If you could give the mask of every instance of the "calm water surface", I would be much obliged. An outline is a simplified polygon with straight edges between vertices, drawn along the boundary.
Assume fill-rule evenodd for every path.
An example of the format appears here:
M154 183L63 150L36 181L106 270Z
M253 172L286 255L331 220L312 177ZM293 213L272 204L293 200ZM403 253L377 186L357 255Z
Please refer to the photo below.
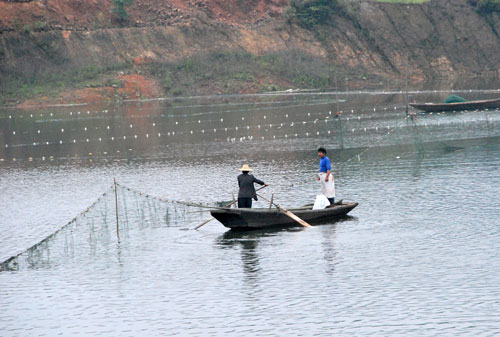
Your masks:
M0 261L22 252L77 217L75 221L39 249L20 255L15 269L0 271L0 336L94 335L99 336L205 335L286 336L492 336L500 333L500 193L500 110L424 115L405 118L404 96L399 93L369 93L317 94L250 97L220 97L170 101L132 102L121 105L58 107L28 110L1 109L0 118ZM337 197L361 203L348 219L311 228L232 233L214 220L198 231L190 230L210 215L200 209L168 204L119 188L121 239L119 244L114 233L114 195L109 191L115 176L120 184L155 196L194 202L231 201L238 167L247 162L255 169L255 175L272 185L266 193L288 208L312 202L320 189L313 180L317 162L315 150L320 144L327 147L335 168ZM440 100L448 93L411 93L416 101ZM459 93L469 98L495 97L495 90ZM79 216L104 193L108 192L87 212Z

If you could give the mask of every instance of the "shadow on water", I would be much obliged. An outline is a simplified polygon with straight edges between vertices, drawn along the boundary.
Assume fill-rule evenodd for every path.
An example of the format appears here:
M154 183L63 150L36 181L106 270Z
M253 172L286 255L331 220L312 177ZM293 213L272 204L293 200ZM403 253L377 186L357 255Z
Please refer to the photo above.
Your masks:
M335 267L338 262L337 260L336 237L337 225L333 225L329 226L320 226L321 236L321 247L325 264L325 273L328 275L333 275L335 271ZM348 216L351 220L355 218ZM343 219L342 221L350 220L348 219Z
M214 246L221 249L230 249L239 248L241 254L242 266L245 277L245 282L254 285L258 278L261 270L259 252L259 243L263 238L276 237L285 232L299 232L305 229L301 228L286 228L284 229L269 229L245 231L234 231L230 230L219 236L216 240Z
M412 176L415 178L417 178L421 176L422 164L425 156L424 153L418 153L416 156L415 162L412 171Z
M259 251L259 243L263 240L271 238L277 238L283 234L307 231L305 227L289 227L285 228L264 229L240 231L228 230L217 238L214 243L214 247L221 249L232 249L237 248L241 249L241 257L243 270L247 281L255 282L261 269ZM321 246L326 268L325 272L332 275L335 270L337 252L335 247L336 229L338 224L357 220L356 217L348 215L334 222L330 221L318 224L313 226L312 230L318 230L321 235Z

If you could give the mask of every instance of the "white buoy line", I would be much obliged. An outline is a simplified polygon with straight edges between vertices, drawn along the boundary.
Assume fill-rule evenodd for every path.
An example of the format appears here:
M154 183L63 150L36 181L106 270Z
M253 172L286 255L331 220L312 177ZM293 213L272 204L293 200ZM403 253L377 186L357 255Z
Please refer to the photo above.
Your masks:
M223 128L224 132L234 130L238 131L240 128L253 129L271 129L274 125L278 128L288 127L292 128L298 125L318 124L316 122L333 123L337 123L340 121L347 122L369 120L380 120L388 118L382 114L380 118L373 119L371 116L365 117L360 116L354 117L338 117L331 118L331 111L326 115L323 113L322 119L317 118L309 120L297 120L293 121L287 120L282 122L272 123L266 123L254 125L243 125ZM114 132L127 129L132 130L137 126L131 123L126 126L122 125L116 125L96 126L92 127L88 126L68 128L63 128L57 129L62 134L66 132L72 134L80 130L86 133L90 130L99 130L104 129L108 132ZM56 137L58 132L51 129L43 131L37 128L36 133L43 136L51 136L53 142ZM153 128L158 127L163 129L171 123L159 123L154 122L150 124ZM205 133L205 128L213 129L208 126L204 127L201 120L186 124L196 124L202 127L201 133ZM224 117L219 120L209 120L212 124L225 122ZM31 145L38 145L43 143L47 144L47 141L35 141ZM175 131L171 130L166 132L167 136L175 135ZM200 130L189 130L190 134L198 133ZM11 131L12 136L18 136L18 131ZM145 125L137 124L139 128L143 129ZM219 128L216 127L212 130L216 133ZM268 120L265 114L261 119ZM178 126L180 122L176 121L174 125ZM156 133L151 128L150 133L152 134ZM26 135L27 130L20 133ZM288 113L284 116L288 120ZM242 121L245 121L245 117L241 117ZM183 131L178 131L179 136ZM146 137L149 139L149 131ZM133 135L136 139L139 135ZM157 134L161 137L161 132ZM110 140L114 140L113 136ZM308 113L309 117L312 115Z
M115 141L115 139L120 139L127 140L127 137L135 139L140 139L144 138L149 139L155 137L163 137L161 132L156 133L151 129L151 136L149 132L145 134L130 134L121 136L103 137L101 136L96 139L84 138L85 139L61 140L63 139L56 140L36 141L31 143L11 144L5 144L5 148L25 146L34 146L60 144L60 145L73 143L72 144L84 142L101 142L107 140ZM286 127L294 128L296 124L299 125L318 124L319 118L314 120L290 121L275 124L271 123L252 125L217 128L210 129L213 133L222 132L226 132L237 131L241 129L251 130L252 129L259 129L263 128L264 132L268 132L275 127L279 129ZM190 134L205 134L205 128L200 129L193 129L185 131L171 131L163 132L163 136L171 137L170 136ZM366 126L360 128L364 132L372 130L378 131L381 126L377 125L372 127ZM338 119L331 119L328 115L322 120L326 123L331 122L338 122ZM50 135L54 137L54 132L42 132L38 129L36 134ZM459 123L465 124L469 121L465 120L464 121L450 122L445 123L451 125ZM134 129L134 125L129 123L128 129ZM89 127L83 127L83 132L88 132ZM111 128L108 124L105 129L111 132ZM423 126L436 125L425 122ZM66 129L59 129L61 134L65 133ZM17 132L12 130L12 136L16 136ZM356 132L356 128L351 128L352 133ZM437 121L437 126L441 126L441 121ZM359 115L355 120L362 120ZM482 120L474 121L480 123L485 122ZM342 120L349 121L350 117ZM331 134L330 130L326 130L328 134ZM309 136L308 132L305 132L306 137ZM200 119L197 124L201 124ZM221 122L225 121L222 117ZM267 116L263 116L265 120ZM317 133L323 131L315 131Z
M389 118L387 114L381 114L378 116L358 116L355 118L359 121L368 119L372 120L381 119L385 119ZM193 124L214 123L219 122L219 120L212 119L210 120L185 121L183 125ZM324 121L325 122L336 120L337 116L330 119L331 111L329 111L328 115L324 116L324 112L313 113L316 115L323 115ZM122 125L113 125L113 131L122 129L125 127ZM84 126L82 130L86 132L91 129L89 126ZM91 127L97 130L102 129L102 125ZM348 121L352 119L351 117L339 117L342 119ZM78 130L77 126L68 130L73 132ZM106 129L111 132L112 131L110 125L106 125ZM150 122L153 127L157 126L157 122ZM161 123L160 121L159 125L162 126L170 124L168 123ZM311 122L311 121L302 121L302 124L307 124ZM131 130L134 126L134 124L129 124L128 126ZM292 126L299 121L292 121L290 126ZM262 116L263 120L267 120L267 115ZM224 118L220 118L220 122L220 123L224 123ZM319 119L317 118L312 121L315 124ZM307 117L311 117L312 113L307 113ZM285 114L285 119L289 118L289 114ZM175 125L180 125L179 121L175 121ZM39 135L42 131L38 128L37 132ZM14 136L17 132L13 129L12 133ZM61 132L64 133L64 128L60 128ZM246 117L241 117L242 121L244 121ZM48 135L54 132L47 132ZM138 126L143 127L143 125L141 124ZM255 121L256 117L253 118Z
M128 118L156 118L154 117L173 118L180 117L187 118L197 116L222 113L243 112L281 109L288 108L292 108L333 104L337 103L337 100L323 100L318 102L302 104L283 105L279 106L264 107L251 109L232 109L197 112L192 112L185 114L175 114L173 115L164 113L159 116L157 115L146 114L130 115L125 116ZM92 111L88 110L89 111L82 111L56 112L59 116L59 118L64 115L76 118L80 118L83 116L88 116L92 114L108 114L109 110ZM23 114L15 115L9 114L7 118L10 119L17 118L21 119L28 118L32 119L41 118L54 117L54 112L50 112L48 113L31 113L28 115ZM168 111L173 109L174 107L163 108L162 109ZM7 117L0 117L0 119Z
M250 109L232 109L197 112L192 112L184 114L168 114L164 113L160 115L142 114L126 115L127 118L187 118L197 116L221 113L246 112L253 111L274 110L288 108L292 108L310 106L317 106L329 104L335 104L337 100L326 100L314 103L302 104L285 105L274 107L269 107ZM44 121L65 121L66 119L59 118L65 115L80 119L81 118L86 119L91 118L91 115L98 114L104 114L104 116L110 116L109 110L105 109L105 110L70 111L56 112L49 112L35 113L14 115L10 114L6 117L0 117L0 119L5 118L11 119L26 118L38 120L38 118L43 118L54 117L54 113L60 117L56 120L52 119L44 119ZM351 109L350 113L373 112L380 110L388 111L388 106L378 106L380 107ZM393 110L404 109L406 105L395 105ZM165 108L160 108L168 111L177 107L169 107ZM116 113L116 110L111 111Z
M21 144L12 144L14 145L5 144L5 148L14 148L32 146L68 145L87 143L118 142L122 141L149 140L175 136L182 136L187 134L191 135L198 134L205 134L205 129L200 130L177 131L171 131L164 133L149 134L141 135L136 134L130 135L117 136L92 138L86 138L52 141L45 141ZM298 133L293 133L289 136L298 137L308 137L313 134L326 136L332 134L332 130L317 130L315 133L307 131ZM254 135L239 136L229 136L225 137L228 142L234 142L237 140L241 141L254 139ZM373 130L378 131L378 127L369 128L365 128L358 130L352 128L352 133L357 132L363 132L365 133ZM224 132L237 131L241 128L235 127L233 128L224 128ZM268 128L264 129L264 132L270 132L273 127L273 124L267 124ZM253 128L261 129L261 125L252 127L248 126L244 129L249 130ZM277 134L272 134L271 138L276 139ZM287 138L289 137L288 133L285 133L284 137ZM266 136L261 136L262 141L266 139ZM217 129L213 129L213 133L217 134ZM390 130L390 126L387 126L387 130ZM335 128L334 132L339 132Z
M35 134L45 136L52 136L50 140L40 141L36 141L31 143L13 144L4 144L5 148L14 148L24 146L43 146L56 144L60 145L82 143L95 143L95 142L139 140L145 138L148 140L156 138L177 136L188 134L192 135L197 134L213 133L216 134L222 132L222 128L212 128L201 125L205 123L224 123L224 118L213 120L204 120L198 119L194 121L184 121L183 125L195 124L200 126L202 129L193 129L185 131L180 130L154 133L154 129L145 134L140 134L106 137L101 136L96 139L92 138L83 138L68 140L55 140L57 133L65 134L70 134L76 130L82 130L86 133L94 127L86 126L75 128L68 127L54 128L59 131L54 131L50 127L49 130L37 129ZM384 107L383 111L374 116L357 116L347 117L343 116L344 112L340 110L340 120L335 115L332 119L332 111L324 112L309 112L302 114L311 120L290 121L288 113L284 115L285 119L281 122L271 123L265 123L254 125L245 125L229 127L224 127L224 132L229 132L242 130L263 129L263 132L270 132L274 128L281 129L292 128L298 125L306 125L317 124L318 120L327 123L343 120L343 122L355 121L357 122L369 120L385 119L387 115L387 107ZM128 123L125 125L121 124L112 126L106 125L105 130L110 131L125 130L123 129L134 130L137 125L140 129L145 127L141 124ZM368 127L352 128L350 133L377 131L381 130L381 124L373 127ZM446 121L443 125L469 124L474 123L479 124L484 122L484 120L466 120L459 121ZM253 140L254 136L243 136L225 137L227 142L231 142ZM295 137L308 137L315 132L308 132L285 133L284 138ZM27 131L17 130L11 130L13 138L24 137ZM357 110L351 109L351 115L363 111L377 111L378 107ZM318 136L332 134L331 130L318 130L314 133ZM437 120L437 124L424 122L423 127L441 126L441 120ZM253 116L250 120L254 121L257 117L266 122L267 115ZM426 121L432 121L433 113L425 115ZM76 112L76 115L88 115L91 113L89 109L87 112ZM486 114L486 122L494 122L495 118L489 119ZM280 135L272 134L272 139L280 138ZM158 122L147 123L155 128ZM95 126L96 130L104 129L104 126ZM269 139L269 136L261 136L261 140ZM159 123L159 126L169 125L171 123ZM323 119L313 118L317 115L321 115ZM247 117L240 117L241 121L247 120ZM443 115L446 113L437 113L433 116ZM179 121L175 121L175 125L179 126ZM449 116L457 116L450 112ZM9 115L9 119L13 119L13 115ZM405 127L397 125L393 127ZM335 128L333 132L339 132ZM3 157L0 161L6 161ZM410 118L407 115L404 119ZM48 116L53 116L50 112ZM397 110L397 106L393 108ZM272 117L276 117L274 113Z

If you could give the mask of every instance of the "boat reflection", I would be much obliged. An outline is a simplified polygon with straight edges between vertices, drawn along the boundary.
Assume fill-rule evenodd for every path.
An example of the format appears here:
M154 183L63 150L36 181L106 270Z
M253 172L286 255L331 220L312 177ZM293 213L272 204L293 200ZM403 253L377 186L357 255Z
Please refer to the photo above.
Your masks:
M320 229L322 237L321 243L321 247L323 252L323 257L325 264L325 273L328 275L333 275L335 271L335 266L337 263L337 251L335 246L336 228L336 224L331 226L321 226Z
M240 249L243 272L245 276L245 282L255 286L262 270L260 262L259 248L259 244L264 240L271 237L277 237L286 232L291 233L309 230L303 227L291 227L289 228L252 230L250 231L239 231L229 230L215 239L214 247L221 249ZM337 250L335 245L336 239L336 228L338 223L348 221L356 220L356 217L348 216L334 223L326 223L322 225L313 226L312 230L317 230L320 235L318 243L321 249L325 268L325 274L332 275L335 271L335 265L338 263L337 258Z
M285 229L268 229L245 231L236 231L230 230L219 236L215 242L215 247L223 249L229 249L240 248L243 272L245 276L245 281L255 283L261 270L259 259L258 245L261 240L268 237L277 236L283 232L295 232L302 231L304 228L287 228Z

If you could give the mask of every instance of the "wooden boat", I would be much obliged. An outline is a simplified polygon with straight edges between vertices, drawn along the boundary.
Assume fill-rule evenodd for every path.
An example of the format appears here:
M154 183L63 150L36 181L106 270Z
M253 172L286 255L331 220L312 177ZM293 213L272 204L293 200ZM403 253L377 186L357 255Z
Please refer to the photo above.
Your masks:
M276 208L271 209L267 208L219 208L211 211L211 215L226 227L234 230L238 229L242 230L278 227L301 226L297 222L292 219ZM305 206L300 208L290 209L289 210L305 221L311 224L325 222L335 220L344 217L359 204L352 202L343 202L320 210L312 210L312 205Z
M493 99L489 100L481 100L464 102L450 103L426 103L420 104L414 103L409 105L415 108L427 112L457 111L472 110L477 110L495 108L500 108L500 99Z

